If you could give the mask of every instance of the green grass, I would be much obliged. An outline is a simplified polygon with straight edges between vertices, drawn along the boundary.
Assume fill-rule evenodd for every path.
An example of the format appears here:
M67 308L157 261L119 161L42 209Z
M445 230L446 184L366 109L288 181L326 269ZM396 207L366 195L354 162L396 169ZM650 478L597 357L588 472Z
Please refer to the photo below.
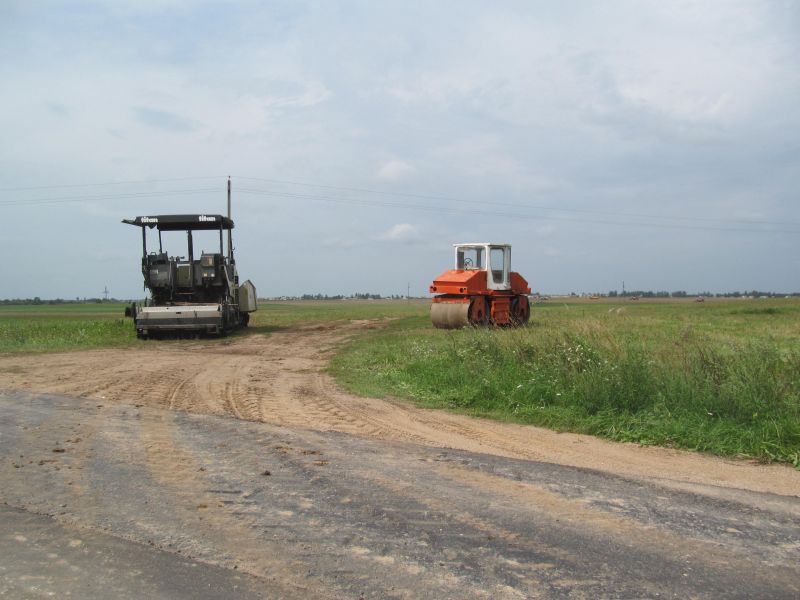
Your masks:
M531 325L520 330L432 330L424 315L404 317L383 331L369 332L341 350L332 363L332 372L349 389L362 395L403 397L429 407L440 407L488 417L598 435L615 440L695 449L723 455L739 455L800 465L800 300L744 300L740 301L608 303L604 302L554 303L534 306Z
M125 304L110 303L104 304L20 305L0 305L0 352L39 352L121 346L129 345L136 342L135 333L130 319L123 319Z
M120 347L152 343L136 339L132 321L123 317L125 304L117 303L87 303L83 304L0 305L0 353L81 350L104 347ZM369 301L342 302L334 301L303 301L305 302L261 303L250 322L250 327L232 335L268 334L273 331L304 324L404 316L420 312L420 305L397 302ZM208 338L205 342L222 343L224 338ZM161 340L159 344L184 343L179 341Z
M552 302L533 306L531 325L521 329L440 331L430 327L427 304L379 301L262 303L248 330L234 335L263 334L300 325L359 319L393 318L383 330L369 330L341 347L330 368L340 382L355 393L372 396L397 396L423 405L516 422L538 424L559 430L583 432L618 440L696 449L723 455L740 455L800 465L800 299L726 300L697 303L682 301L594 301ZM122 318L122 304L78 304L74 305L0 306L0 352L40 352L153 344L136 340L131 320Z
M367 319L397 318L413 315L427 314L427 305L418 302L357 300L358 301L304 301L282 302L263 302L259 304L258 311L251 316L250 328L261 328L268 331L306 324Z

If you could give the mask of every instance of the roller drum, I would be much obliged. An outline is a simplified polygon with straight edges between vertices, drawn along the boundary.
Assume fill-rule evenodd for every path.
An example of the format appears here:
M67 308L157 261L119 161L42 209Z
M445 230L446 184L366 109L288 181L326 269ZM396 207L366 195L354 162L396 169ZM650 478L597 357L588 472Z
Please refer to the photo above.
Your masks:
M469 325L469 314L470 302L436 302L431 304L431 321L436 328L447 329L451 329L462 328Z

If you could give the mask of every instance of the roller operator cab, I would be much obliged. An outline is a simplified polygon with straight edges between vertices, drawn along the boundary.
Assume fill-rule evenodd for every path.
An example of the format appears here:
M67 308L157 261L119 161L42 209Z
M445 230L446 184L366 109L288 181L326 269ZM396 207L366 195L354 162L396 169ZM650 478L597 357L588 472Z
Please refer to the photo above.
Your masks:
M142 255L141 268L145 287L151 294L145 306L132 305L126 309L126 315L134 318L137 336L144 338L165 334L222 334L248 324L250 313L257 309L255 286L249 280L240 284L233 252L231 233L235 223L229 218L221 215L191 214L146 216L123 220L124 223L140 227L142 232ZM162 236L163 232L184 232L186 254L170 256L165 250ZM207 233L202 234L206 240L210 238L215 246L218 233L218 247L211 252L201 251L198 258L195 254L195 234L199 231ZM157 231L158 251L148 251L148 231ZM223 251L226 232L228 243L227 254Z
M511 271L511 245L491 243L465 243L454 244L455 262L454 269L446 271L435 279L428 290L434 295L431 308L432 323L438 328L457 328L469 325L477 326L486 325L524 325L529 321L530 309L528 298L530 291L527 281L519 274Z

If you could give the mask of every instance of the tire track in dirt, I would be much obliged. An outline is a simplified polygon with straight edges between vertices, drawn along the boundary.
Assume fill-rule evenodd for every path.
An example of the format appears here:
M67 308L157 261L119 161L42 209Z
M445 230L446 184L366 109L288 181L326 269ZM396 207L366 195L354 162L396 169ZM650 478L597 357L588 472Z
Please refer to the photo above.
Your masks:
M479 419L442 411L419 408L405 402L357 397L340 390L325 371L332 348L363 330L383 326L377 321L357 321L319 326L296 327L266 335L251 333L217 341L147 342L130 349L113 349L39 355L0 355L0 388L48 392L114 402L127 403L261 421L278 425L344 433L582 467L631 476L800 496L800 471L781 465L763 465L741 460L724 459L683 451L615 443L583 435L557 433L546 429Z
M231 560L237 569L261 577L277 578L289 589L306 597L331 598L337 597L324 582L314 581L303 577L303 564L299 559L288 560L288 548L284 548L284 553L279 557L273 548L265 545L252 527L239 515L232 514L227 504L197 475L203 471L193 454L176 442L169 417L148 417L141 430L149 472L160 485L169 489L174 497L178 498L189 521L199 510L202 514L202 521L195 521L195 526L200 528L190 539L185 541L186 547L182 549L190 555L201 550L202 545L213 548L221 564Z
M728 489L729 494L751 495L749 501L709 500L704 486L675 493L656 483L543 463L300 429L121 404L88 402L64 397L0 391L0 448L9 459L26 458L25 467L15 469L10 460L0 461L0 501L29 512L52 515L54 519L185 556L200 565L208 564L257 576L267 597L415 598L636 597L797 597L797 499ZM76 445L57 455L58 463L33 466L39 456L50 457L54 441ZM79 482L69 470L81 469ZM233 399L241 391L230 385Z
M95 454L94 445L99 432L103 430L105 416L102 405L98 405L80 423L68 422L53 415L41 420L26 424L13 441L13 451L5 453L14 458L23 473L25 469L36 473L25 473L24 478L35 492L21 496L8 493L9 489L3 489L3 503L17 507L26 506L28 510L49 513L44 499L56 489L59 497L59 518L65 523L76 523L74 507L81 506L85 511L97 514L100 503L92 488L87 466ZM6 482L12 480L6 464L0 463L0 480ZM39 478L44 472L46 481Z

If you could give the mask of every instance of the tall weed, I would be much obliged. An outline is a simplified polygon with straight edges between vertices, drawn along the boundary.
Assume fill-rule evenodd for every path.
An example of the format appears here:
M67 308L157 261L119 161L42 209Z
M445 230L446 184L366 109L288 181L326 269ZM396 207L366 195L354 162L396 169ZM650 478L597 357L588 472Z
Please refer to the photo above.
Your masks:
M583 319L580 328L563 322L516 330L469 329L446 332L424 329L397 329L389 333L374 333L349 346L334 360L333 369L339 378L354 391L373 394L393 394L415 400L429 406L443 406L477 414L605 436L616 440L690 448L730 455L741 455L800 464L800 348L782 346L762 337L720 339L694 327L673 328L672 335L659 331L647 338L595 319Z

